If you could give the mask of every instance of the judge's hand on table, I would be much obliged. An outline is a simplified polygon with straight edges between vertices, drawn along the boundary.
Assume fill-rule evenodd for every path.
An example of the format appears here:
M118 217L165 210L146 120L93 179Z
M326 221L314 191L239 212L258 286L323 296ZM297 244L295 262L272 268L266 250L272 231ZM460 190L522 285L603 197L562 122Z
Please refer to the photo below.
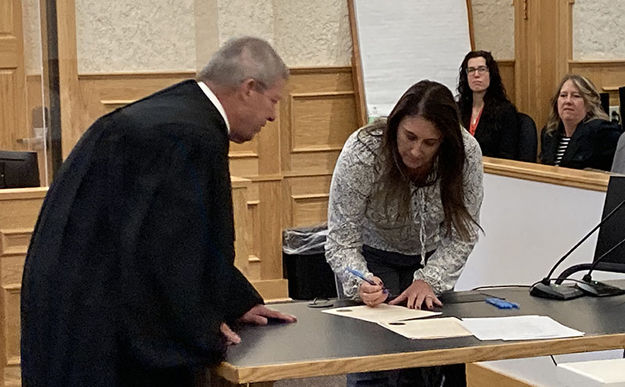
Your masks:
M269 319L275 319L291 323L298 320L295 316L287 314L268 308L265 305L259 304L253 307L241 317L240 317L238 321L244 323L249 323L259 325L267 325ZM240 336L230 329L230 328L226 323L222 323L220 329L222 333L226 338L227 345L237 344L241 342Z
M358 290L360 299L367 305L373 307L385 301L389 296L388 292L384 289L382 280L376 276L368 278L378 285L372 285L365 281L360 284Z
M421 309L423 305L425 308L430 310L434 308L434 305L439 306L443 305L441 301L437 298L429 284L422 280L416 280L405 290L397 297L390 302L391 305L400 304L405 302L407 307L413 309Z
M269 319L275 319L290 323L298 321L295 316L283 313L269 308L262 304L258 304L253 307L241 317L239 319L240 322L245 323L249 323L259 325L267 325Z

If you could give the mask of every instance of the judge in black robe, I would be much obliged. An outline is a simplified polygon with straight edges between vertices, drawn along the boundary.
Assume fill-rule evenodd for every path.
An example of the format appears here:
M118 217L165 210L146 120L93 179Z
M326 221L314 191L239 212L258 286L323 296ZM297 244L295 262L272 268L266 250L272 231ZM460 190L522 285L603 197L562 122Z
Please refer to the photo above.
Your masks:
M204 366L217 364L223 358L227 343L222 324L230 326L264 301L234 265L234 235L228 155L229 144L228 129L224 118L194 79L170 87L100 118L88 129L58 172L45 200L33 235L24 268L21 299L22 347L22 378L25 386L193 386L195 376ZM239 100L239 104L252 109L250 101ZM231 104L224 104L224 110L234 112ZM233 112L231 124L240 121ZM264 313L266 317L290 318Z

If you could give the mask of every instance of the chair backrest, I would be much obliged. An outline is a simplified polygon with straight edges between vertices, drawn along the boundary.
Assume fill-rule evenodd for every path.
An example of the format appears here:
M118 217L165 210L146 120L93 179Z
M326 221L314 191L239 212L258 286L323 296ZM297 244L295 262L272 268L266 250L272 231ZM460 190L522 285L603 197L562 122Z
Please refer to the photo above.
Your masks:
M614 156L612 165L611 172L617 172L615 173L625 174L625 132L619 138Z
M609 96L610 96L608 92L603 92L601 93L600 94L600 98L601 106L604 111L607 115L610 115L609 102Z
M527 114L519 112L518 115L519 139L518 148L518 159L521 161L536 162L537 156L537 129L534 120Z

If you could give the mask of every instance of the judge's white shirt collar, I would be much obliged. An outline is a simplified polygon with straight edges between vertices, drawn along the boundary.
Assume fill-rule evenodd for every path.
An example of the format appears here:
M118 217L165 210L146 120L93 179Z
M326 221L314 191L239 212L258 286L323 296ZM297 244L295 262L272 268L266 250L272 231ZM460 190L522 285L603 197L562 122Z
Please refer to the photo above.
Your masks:
M212 91L205 83L201 81L197 81L198 85L213 104L217 109L223 118L227 127L228 133L230 135L230 129L229 122L224 109L217 97Z

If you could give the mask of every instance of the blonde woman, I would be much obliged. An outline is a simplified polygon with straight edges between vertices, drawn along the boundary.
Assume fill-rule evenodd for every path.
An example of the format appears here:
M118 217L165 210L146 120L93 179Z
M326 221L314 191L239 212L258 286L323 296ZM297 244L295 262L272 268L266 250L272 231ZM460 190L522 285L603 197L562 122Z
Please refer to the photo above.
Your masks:
M564 77L551 101L551 108L548 121L541 133L541 152L539 156L541 163L579 169L589 168L610 171L617 143L620 133L618 125L611 123L607 115L602 109L600 103L600 96L593 83L588 79L580 75L570 74Z

